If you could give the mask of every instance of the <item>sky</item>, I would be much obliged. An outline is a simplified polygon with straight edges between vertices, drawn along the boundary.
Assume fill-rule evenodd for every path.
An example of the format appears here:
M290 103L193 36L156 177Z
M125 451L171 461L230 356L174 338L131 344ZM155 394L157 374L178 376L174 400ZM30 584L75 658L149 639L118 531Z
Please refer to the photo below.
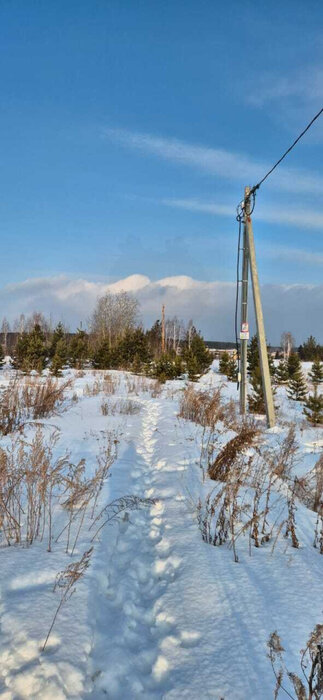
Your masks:
M139 295L145 324L160 315L160 304L167 299L166 311L187 319L194 309L196 324L208 339L232 340L237 238L236 205L242 200L245 185L255 184L323 105L323 7L321 1L216 2L212 0L179 0L156 2L145 0L63 0L48 1L2 0L0 7L1 148L0 197L1 254L0 281L1 316L13 317L37 308L74 326L90 315L97 297L116 283ZM258 192L253 220L267 335L276 344L283 330L291 330L299 343L311 332L323 343L323 206L323 116Z

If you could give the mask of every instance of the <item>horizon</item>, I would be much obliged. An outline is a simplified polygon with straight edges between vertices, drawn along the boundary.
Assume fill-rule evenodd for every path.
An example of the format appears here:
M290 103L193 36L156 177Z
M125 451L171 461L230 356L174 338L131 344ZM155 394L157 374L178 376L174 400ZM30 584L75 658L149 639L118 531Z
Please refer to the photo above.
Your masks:
M98 298L108 292L116 293L124 291L135 296L139 303L139 314L145 329L151 326L161 315L162 303L166 308L166 317L170 318L176 316L186 324L191 318L206 340L214 340L218 338L224 342L234 342L234 320L233 313L236 289L235 283L205 282L193 279L187 276L175 276L153 281L149 277L142 275L133 275L109 284L78 279L71 279L63 276L47 279L27 280L20 284L10 286L5 297L4 290L0 291L3 307L7 309L6 317L11 324L22 312L26 317L34 311L38 311L51 318L54 325L60 321L75 330L82 323L86 328ZM305 314L308 303L307 294L311 292L311 287L293 285L282 288L267 285L262 287L262 297L266 326L267 343L278 347L282 332L288 330L293 334L297 347L311 335L322 344L321 321L320 311L323 297L323 284L316 296L316 307L312 306L313 315ZM251 336L256 332L253 308L250 303L250 326ZM298 323L302 303L306 322ZM275 314L270 313L271 309L278 308L279 304L279 325ZM231 326L231 334L226 330Z

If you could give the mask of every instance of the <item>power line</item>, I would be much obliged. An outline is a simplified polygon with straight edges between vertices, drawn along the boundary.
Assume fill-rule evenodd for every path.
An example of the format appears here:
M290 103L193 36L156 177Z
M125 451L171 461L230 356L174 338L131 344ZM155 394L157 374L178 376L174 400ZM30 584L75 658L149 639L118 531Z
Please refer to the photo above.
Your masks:
M262 184L277 167L283 160L291 151L299 141L310 128L314 122L318 119L323 112L323 106L320 110L313 118L306 127L299 135L296 139L269 171L266 174L255 186L250 189L250 194L254 194L258 190Z

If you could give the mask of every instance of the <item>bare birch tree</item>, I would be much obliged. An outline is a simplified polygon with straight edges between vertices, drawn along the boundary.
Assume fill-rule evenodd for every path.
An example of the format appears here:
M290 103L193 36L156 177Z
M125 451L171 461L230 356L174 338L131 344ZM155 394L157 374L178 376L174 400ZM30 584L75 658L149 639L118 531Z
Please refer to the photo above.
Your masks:
M126 292L121 292L117 294L108 292L103 296L98 298L96 306L90 320L90 327L91 331L99 342L108 339L109 347L113 347L120 339L122 339L127 331L132 330L138 326L139 320L138 312L139 310L139 303L137 299Z

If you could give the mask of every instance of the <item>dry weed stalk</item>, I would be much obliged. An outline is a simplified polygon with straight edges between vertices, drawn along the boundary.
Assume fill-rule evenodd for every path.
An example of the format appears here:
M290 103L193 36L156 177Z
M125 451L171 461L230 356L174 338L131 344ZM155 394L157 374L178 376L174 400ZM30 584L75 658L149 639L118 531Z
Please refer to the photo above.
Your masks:
M70 465L70 477L66 483L66 491L68 495L62 504L68 513L68 523L64 527L56 538L56 543L63 533L67 531L66 553L69 553L70 545L72 557L78 542L88 509L92 506L91 517L93 519L96 506L105 481L109 475L109 471L116 458L118 441L117 436L113 433L107 435L106 442L102 447L97 459L98 466L92 478L86 479L84 475L85 468L83 459L77 466ZM75 524L75 532L73 544L71 545L71 534L72 524Z
M120 518L120 514L126 511L139 510L156 504L156 499L148 498L143 498L133 495L125 495L107 504L99 513L91 524L90 529L94 526L98 524L99 520L104 517L105 519L103 523L98 528L93 536L91 541L94 541L99 533L105 526L107 524L113 520Z
M288 515L286 525L285 537L291 536L292 544L293 548L299 548L299 542L296 534L295 511L296 513L295 491L297 480L295 477L292 489L288 489L287 501Z
M61 598L55 613L44 643L41 650L44 651L48 642L50 635L52 631L58 615L62 607L71 597L76 590L75 585L84 575L90 563L93 547L92 547L84 553L81 559L73 564L71 564L64 570L58 574L57 574L53 591L59 590L61 594Z
M279 446L265 450L254 444L258 432L254 433L253 427L242 425L239 434L225 445L212 465L212 474L216 476L217 484L206 498L203 504L200 498L198 505L198 521L203 540L216 546L227 542L232 547L235 561L239 561L236 549L237 538L249 531L249 553L253 544L257 548L274 538L273 551L283 528L285 537L291 537L292 547L299 548L299 543L296 531L296 522L297 498L303 482L292 476L297 454L297 448L294 429L290 430L285 438ZM321 550L323 542L320 511L318 518L314 544ZM252 453L247 457L245 453L246 442L245 435L254 445Z
M141 405L137 402L130 399L121 399L117 401L110 401L103 400L101 403L101 411L104 416L111 415L121 414L122 415L133 415L139 413L141 409Z
M17 375L0 394L0 432L4 435L9 434L22 427L30 419L38 420L51 415L62 409L65 401L65 391L71 387L72 381L68 380L62 383L50 376L40 380L36 379L21 382Z
M51 551L52 539L52 523L53 503L54 499L58 500L61 486L64 480L64 474L68 464L67 454L57 459L53 460L53 450L58 438L58 432L53 432L46 444L42 429L38 427L33 438L30 443L17 436L6 449L0 451L0 519L1 529L8 545L22 543L30 545L37 539L43 540L46 528L48 535L48 551Z
M216 388L213 392L205 391L198 391L192 386L188 386L184 391L180 401L179 417L189 420L205 427L209 427L214 428L217 422L224 419L225 413L225 409L221 399L221 388Z
M276 679L276 683L273 697L277 700L280 689L293 700L296 700L283 683L284 675L289 679L297 700L321 700L323 692L323 625L317 625L310 636L305 649L301 651L301 658L300 663L302 672L305 679L306 686L303 681L296 673L288 671L283 657L284 649L277 631L271 634L267 643L268 649L268 655Z
M237 435L228 442L222 449L214 461L209 467L208 472L211 479L215 480L226 481L229 472L239 455L245 451L248 448L254 445L259 435L259 428L253 423L246 422L243 422Z

